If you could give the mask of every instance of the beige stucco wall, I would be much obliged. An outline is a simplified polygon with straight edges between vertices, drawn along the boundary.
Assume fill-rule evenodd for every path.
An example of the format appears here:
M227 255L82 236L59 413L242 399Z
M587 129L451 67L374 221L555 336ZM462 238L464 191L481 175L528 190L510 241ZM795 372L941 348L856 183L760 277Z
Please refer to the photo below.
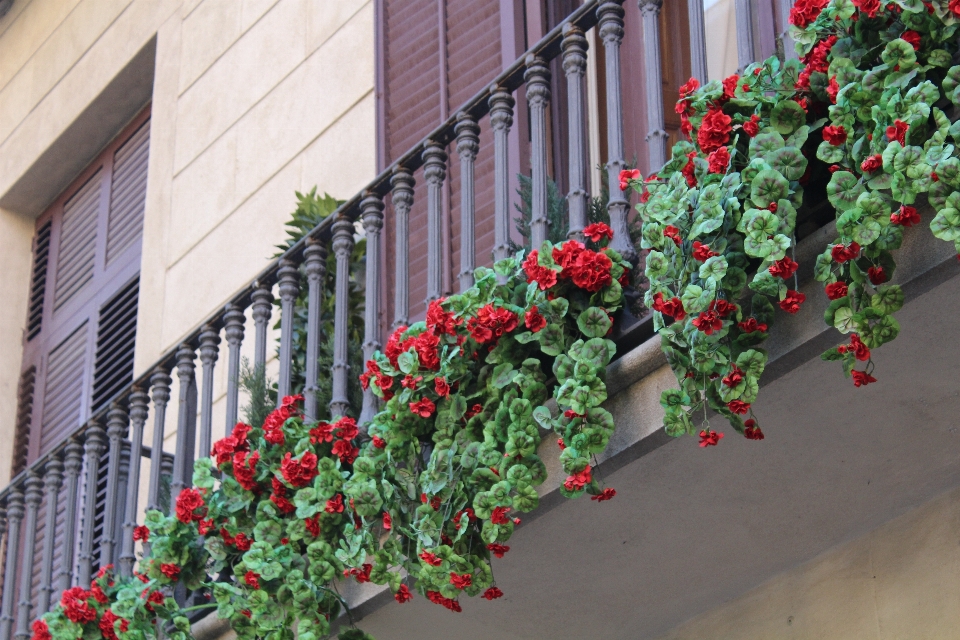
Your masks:
M848 640L950 640L960 637L960 490L955 490L889 522L869 533L827 552L810 562L778 576L741 597L689 621L665 636L661 640L767 640L771 638L794 640L833 638Z
M284 235L283 223L295 206L294 191L313 187L345 199L361 188L375 174L373 0L18 0L0 23L0 197L10 189L98 95L143 46L156 38L149 175L145 216L135 374L145 372L153 362L261 270ZM33 216L0 210L0 297L5 301L0 314L0 439L12 436L20 358L20 339L25 321ZM222 365L217 375L214 438L224 433L222 399L226 381ZM9 450L0 451L0 477L7 477ZM174 422L168 418L168 442Z

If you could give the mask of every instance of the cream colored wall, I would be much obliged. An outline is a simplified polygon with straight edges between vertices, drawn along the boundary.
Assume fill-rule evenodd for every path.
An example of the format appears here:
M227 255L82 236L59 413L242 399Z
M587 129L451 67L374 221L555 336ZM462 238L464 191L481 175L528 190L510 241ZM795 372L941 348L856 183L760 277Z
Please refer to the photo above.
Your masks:
M824 639L863 640L954 640L960 636L960 491L955 490L889 522L869 533L827 552L810 562L778 576L741 597L689 621L665 636L661 640L767 640L774 638L789 640Z
M156 58L151 127L151 147L144 231L135 373L139 375L262 269L284 236L283 224L295 206L294 191L317 187L340 198L350 197L375 175L373 0L17 0L0 26L0 195L16 182L144 44L156 35ZM0 319L0 439L12 436L21 335L25 319L33 221L0 211L0 248L3 271L0 292L5 302ZM224 434L225 356L217 370L214 439ZM168 448L173 448L176 384L166 427ZM0 451L0 477L9 469L9 451ZM252 323L248 323L244 353L252 356ZM152 419L144 438L150 443Z
M736 72L738 67L736 33L736 21L734 0L705 0L704 5L705 9L704 16L707 56L708 80L721 80Z

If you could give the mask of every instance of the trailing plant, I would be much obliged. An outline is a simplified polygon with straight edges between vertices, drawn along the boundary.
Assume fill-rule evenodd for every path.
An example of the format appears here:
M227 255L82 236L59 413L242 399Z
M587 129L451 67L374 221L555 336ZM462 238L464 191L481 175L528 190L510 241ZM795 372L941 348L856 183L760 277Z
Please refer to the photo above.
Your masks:
M308 423L299 412L302 396L288 396L255 427L241 423L194 466L192 486L179 493L172 516L150 510L134 538L150 545L133 580L115 580L107 569L99 574L101 590L71 590L56 609L35 625L35 640L92 638L97 628L107 640L143 640L157 636L158 623L173 640L190 638L189 609L212 608L244 639L305 640L324 638L345 604L335 588L339 578L388 585L400 604L415 596L403 579L404 571L416 580L415 589L433 602L458 612L460 594L499 598L490 559L504 555L519 514L535 509L547 469L536 453L543 429L556 431L566 478L560 491L569 498L588 493L601 502L616 495L592 476L592 457L603 452L613 430L613 417L599 405L606 399L605 369L616 349L605 337L613 327L610 315L621 305L630 265L606 245L613 231L599 223L585 229L591 248L572 240L498 262L494 270L478 268L472 289L429 305L426 321L398 329L360 377L386 403L363 434L350 416ZM245 367L244 380L251 397L247 417L258 418L270 396L264 372ZM183 609L172 595L202 589L212 593L213 602ZM369 639L360 629L341 631L341 640ZM552 394L561 412L555 417L543 404Z
M824 360L839 360L856 387L875 382L870 351L895 338L900 327L893 315L903 304L903 291L890 281L896 268L892 252L900 247L905 229L921 221L915 206L922 193L937 212L930 226L936 237L955 242L960 253L960 161L955 143L960 142L960 123L952 123L947 114L960 100L960 66L955 66L960 2L901 0L883 5L877 0L799 0L791 11L791 32L801 59L782 62L775 57L747 67L742 75L701 86L693 79L681 88L677 111L690 141L675 144L671 160L659 171L643 180L637 172L623 172L621 182L639 192L643 242L650 288L646 298L680 388L662 393L665 431L674 436L696 432L699 415L701 446L715 445L724 434L711 431L705 419L708 407L725 416L735 430L754 440L764 438L752 409L768 354L761 347L774 321L776 305L789 314L797 313L806 297L798 292L794 254L797 213L810 201L826 198L835 211L838 237L815 262L814 271L831 301L825 313L826 323L851 336L848 342L823 353Z

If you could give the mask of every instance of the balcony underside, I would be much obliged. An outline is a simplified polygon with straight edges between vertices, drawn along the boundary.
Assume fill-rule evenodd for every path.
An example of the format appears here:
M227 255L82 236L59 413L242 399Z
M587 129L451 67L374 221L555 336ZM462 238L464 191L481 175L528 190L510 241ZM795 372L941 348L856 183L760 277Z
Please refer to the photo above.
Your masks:
M746 441L714 415L712 428L728 433L718 448L700 449L695 438L668 440L657 430L662 416L658 403L660 390L673 385L672 375L660 359L656 341L648 342L624 358L611 383L631 385L609 401L618 425L613 457L599 467L618 494L613 502L566 501L551 490L510 540L511 552L493 568L506 597L494 602L462 597L463 614L455 615L420 598L400 607L380 594L359 607L363 628L378 638L557 638L654 638L845 541L852 539L960 484L960 403L955 365L960 359L956 333L960 316L960 267L947 244L933 240L924 228L910 233L901 255L897 281L903 284L909 302L897 315L903 328L898 339L875 353L879 383L857 390L836 363L821 363L818 353L842 340L820 320L825 301L818 282L807 282L808 306L798 317L780 318L770 345L773 358L756 408L768 437L762 442ZM822 251L825 235L801 244L801 251ZM556 457L556 447L548 437L540 451Z

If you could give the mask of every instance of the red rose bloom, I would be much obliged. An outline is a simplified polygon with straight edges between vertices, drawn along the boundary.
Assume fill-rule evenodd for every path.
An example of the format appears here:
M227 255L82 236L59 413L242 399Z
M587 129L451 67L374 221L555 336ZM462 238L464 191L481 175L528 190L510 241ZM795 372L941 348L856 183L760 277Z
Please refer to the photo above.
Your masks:
M436 408L433 402L426 398L422 398L421 400L414 402L410 402L409 405L411 412L423 418L428 418L432 415Z
M722 146L728 144L732 128L730 116L726 115L720 108L711 108L704 117L697 135L697 141L701 149L705 153L709 153Z
M401 604L408 602L413 599L413 596L406 584L401 584L399 590L393 595L396 601Z
M823 128L823 139L833 146L839 146L845 143L847 139L847 133L843 125L835 126L830 125Z
M176 515L178 520L183 523L189 523L196 520L199 521L206 515L207 511L203 498L198 490L191 488L184 488L176 499Z
M787 312L787 313L794 314L798 312L802 303L805 301L806 295L794 290L788 290L787 295L779 304L780 308Z
M701 447L716 446L720 440L724 437L723 433L711 431L703 430L699 434L700 439L699 446Z
M288 483L295 487L303 487L310 483L318 473L317 469L318 459L316 455L308 451L306 451L299 460L293 458L291 452L287 452L280 465L282 476Z
M879 285L887 281L888 279L882 266L872 266L868 268L868 277L873 285Z
M327 501L324 509L326 513L342 513L344 510L343 496L339 493Z
M641 176L639 169L626 169L620 171L619 178L619 185L620 191L625 191L628 189L630 180L639 180Z
M768 270L771 275L785 280L791 277L797 271L799 264L788 257L785 257L773 263L768 269Z
M744 437L750 440L764 440L764 435L761 430L756 424L755 420L749 419L744 422Z
M591 496L591 501L595 501L600 502L607 501L613 499L616 495L616 490L609 487L602 490L600 494Z
M710 335L713 333L722 329L722 321L716 313L711 311L706 312L701 312L697 318L692 321L692 323L695 327L706 335Z
M760 119L758 115L752 114L750 120L743 123L742 127L745 133L752 138L759 134L759 125Z
M897 140L901 145L905 145L905 138L906 134L909 129L909 125L898 119L894 121L894 125L888 126L886 130L886 135L889 141Z
M483 598L491 601L499 598L503 596L503 591L496 587L489 587L482 595Z
M178 579L179 574L181 570L180 567L175 564L169 563L162 563L160 566L160 572L170 580L174 581Z
M549 268L538 265L538 250L534 249L528 255L522 264L522 266L527 276L527 282L537 282L538 286L541 290L545 290L557 284L557 272Z
M836 300L847 296L848 292L848 284L842 281L837 281L826 286L825 291L829 300Z
M915 207L906 205L902 205L899 211L892 214L891 215L890 219L893 224L909 227L920 223L921 218Z
M855 388L856 387L864 386L877 381L874 377L864 372L854 370L851 372Z
M878 154L866 158L861 164L861 170L867 173L872 173L882 168L882 156Z
M535 333L540 331L547 325L547 321L543 316L539 314L537 306L532 306L525 314L525 326L530 330Z
M466 589L472 585L472 574L457 574L451 571L450 576L450 584L459 589Z
M717 149L708 155L708 173L721 174L725 174L730 161L730 155L727 147L723 146Z

